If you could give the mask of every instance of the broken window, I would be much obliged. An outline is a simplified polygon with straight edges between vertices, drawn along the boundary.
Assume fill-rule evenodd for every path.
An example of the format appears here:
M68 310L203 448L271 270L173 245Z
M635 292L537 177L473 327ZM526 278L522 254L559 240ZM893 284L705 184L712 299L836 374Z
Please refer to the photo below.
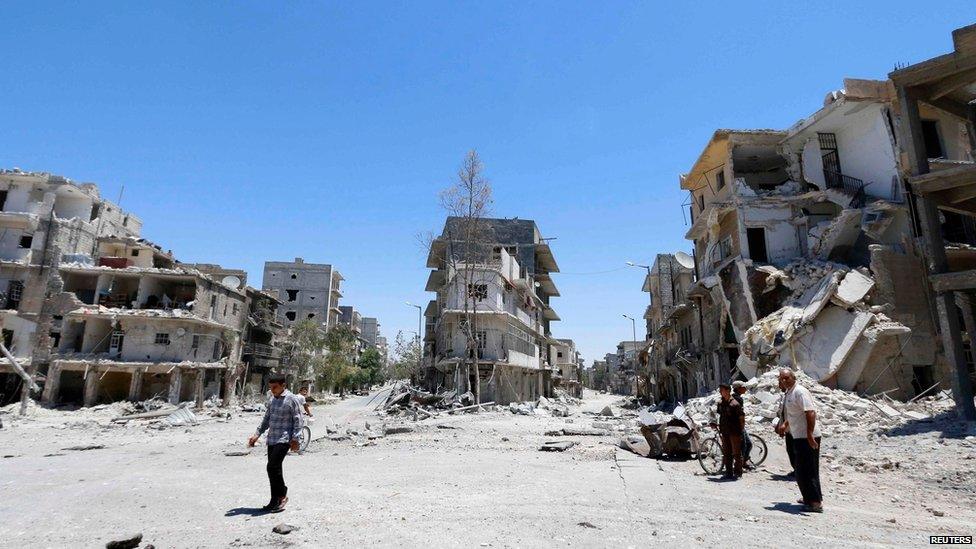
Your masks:
M3 329L2 332L3 343L5 347L9 350L12 348L12 344L14 335L14 331L7 329Z
M468 296L478 302L487 299L488 295L488 289L487 284L468 284Z
M293 280L297 279L298 275L294 273L292 274L291 275L291 279Z
M139 255L140 249L133 249L131 252L131 256L134 257L140 256Z
M159 345L170 345L170 337L169 333L156 333L155 335L154 344Z
M479 351L483 351L487 346L487 332L479 330L475 334L475 338L477 342L477 347Z
M315 316L315 314L313 313L309 313L307 316L308 319L313 319Z
M213 347L212 360L216 361L221 358L222 348L222 342L219 340L215 340Z
M732 256L732 241L731 236L727 236L721 240L719 248L719 256L717 259L718 262Z
M18 280L9 281L6 299L6 304L5 309L12 310L18 309L21 301L24 287L23 282Z
M287 301L292 302L296 301L297 299L298 294L299 290L290 289L286 289L287 297Z
M934 120L921 120L922 132L927 158L945 158L945 154L940 135L938 121Z
M4 191L0 191L0 210L3 210L7 198L8 192L7 190L2 190Z
M20 237L19 243L19 247L23 249L27 249L31 248L33 237L33 235L29 234L25 234Z
M724 167L717 172L716 173L716 190L720 190L724 187L726 183L725 178Z
M703 194L698 195L699 210L700 212L704 210L705 208L705 199L704 194Z
M239 312L239 307L237 303L233 303L232 310L233 315L237 315Z
M768 259L766 243L765 228L746 228L749 251L749 255L752 260L763 263L768 263Z
M124 332L120 330L117 330L112 332L110 339L109 348L109 352L113 354L117 354L121 353L122 347L124 340Z
M200 343L200 337L202 337L198 334L194 334L192 337L191 342L191 348L195 350L199 349Z
M285 313L285 317L290 321L294 321L296 318L296 312L294 311L289 311Z

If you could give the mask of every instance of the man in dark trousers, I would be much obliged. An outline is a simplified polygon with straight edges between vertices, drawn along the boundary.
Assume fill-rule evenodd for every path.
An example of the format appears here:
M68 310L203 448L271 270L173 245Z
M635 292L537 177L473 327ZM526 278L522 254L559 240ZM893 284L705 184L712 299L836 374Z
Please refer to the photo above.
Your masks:
M819 460L821 436L817 420L817 407L809 391L797 382L794 372L786 367L779 370L779 381L785 385L784 408L786 418L787 430L791 433L793 440L796 479L802 498L797 502L804 504L809 512L822 512L822 495L819 474Z
M722 440L724 479L736 479L742 476L743 470L742 440L745 424L745 418L742 406L731 396L731 385L722 383L719 388L721 399L718 405L719 425L719 432Z
M744 381L738 380L732 383L732 396L742 407L743 415L745 411L744 395L749 391ZM753 446L747 431L744 428L742 435L742 451L744 466L751 468L749 464L749 457Z
M787 454L791 469L787 476L795 479L795 462L793 438L787 427L785 408L785 398L787 390L783 377L778 377L778 384L784 395L780 402L778 413L778 423L775 429L776 433L785 439L785 445Z
M289 450L297 452L299 448L303 422L300 403L293 393L285 389L286 377L281 375L274 375L269 378L269 388L273 396L267 404L265 415L255 434L248 439L248 446L253 448L263 432L268 431L267 440L268 454L267 471L271 492L271 500L262 510L273 512L283 512L287 503L287 487L283 480L282 463Z

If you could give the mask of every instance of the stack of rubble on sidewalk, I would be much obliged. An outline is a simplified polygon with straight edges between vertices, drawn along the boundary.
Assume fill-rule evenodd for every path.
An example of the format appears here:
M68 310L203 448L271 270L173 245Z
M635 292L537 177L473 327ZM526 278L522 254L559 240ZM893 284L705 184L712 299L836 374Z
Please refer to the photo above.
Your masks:
M898 402L883 395L867 398L839 389L831 389L817 382L802 372L796 372L797 381L811 391L818 405L821 430L826 435L848 432L860 432L874 429L895 427L907 421L929 419L952 409L954 403L945 391L907 403ZM752 424L768 424L776 420L782 395L777 382L778 370L772 370L746 382L748 390L744 397L748 422ZM686 403L685 408L692 419L699 425L707 425L711 420L720 397L717 393L708 396L691 399Z

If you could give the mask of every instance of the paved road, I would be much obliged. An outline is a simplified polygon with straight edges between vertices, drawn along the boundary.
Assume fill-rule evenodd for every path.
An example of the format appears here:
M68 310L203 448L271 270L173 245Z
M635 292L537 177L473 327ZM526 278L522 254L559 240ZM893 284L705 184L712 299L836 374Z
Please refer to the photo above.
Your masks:
M808 516L799 512L795 485L770 478L785 465L780 447L774 444L768 471L751 473L739 483L718 483L705 478L695 462L665 462L646 459L617 449L609 438L579 436L580 445L560 454L537 451L546 431L566 419L494 413L438 418L439 427L380 439L370 446L324 440L314 443L307 454L284 460L292 503L281 515L262 515L254 509L267 501L264 453L227 458L222 451L241 448L261 416L242 413L226 423L209 422L191 428L156 431L142 426L110 427L88 421L70 427L7 425L0 433L2 453L14 456L0 460L0 547L67 547L96 546L130 531L140 531L158 547L374 546L403 547L641 547L660 543L670 547L698 547L703 545L798 546L923 546L929 533L973 533L976 515L971 502L953 502L951 494L918 496L894 477L847 476L843 485L834 474L825 479L828 513ZM365 420L370 403L367 396L314 411L348 421ZM274 524L286 521L302 529L285 537L270 532ZM83 443L104 444L104 449L71 452L60 448ZM938 505L947 515L939 518L923 510L926 505ZM600 409L608 397L595 395L587 407ZM572 421L582 425L590 419L577 414Z

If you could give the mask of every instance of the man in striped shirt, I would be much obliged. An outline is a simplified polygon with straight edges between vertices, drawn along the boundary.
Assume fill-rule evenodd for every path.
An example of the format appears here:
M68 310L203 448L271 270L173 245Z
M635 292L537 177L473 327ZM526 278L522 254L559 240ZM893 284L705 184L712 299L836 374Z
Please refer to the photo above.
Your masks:
M269 380L269 386L272 396L267 405L264 417L255 434L248 439L248 447L254 447L263 432L267 431L268 460L267 469L271 491L271 501L262 509L272 512L280 512L284 510L288 500L282 470L282 463L289 450L298 452L303 422L300 405L294 394L285 388L286 377L282 375L274 375Z

